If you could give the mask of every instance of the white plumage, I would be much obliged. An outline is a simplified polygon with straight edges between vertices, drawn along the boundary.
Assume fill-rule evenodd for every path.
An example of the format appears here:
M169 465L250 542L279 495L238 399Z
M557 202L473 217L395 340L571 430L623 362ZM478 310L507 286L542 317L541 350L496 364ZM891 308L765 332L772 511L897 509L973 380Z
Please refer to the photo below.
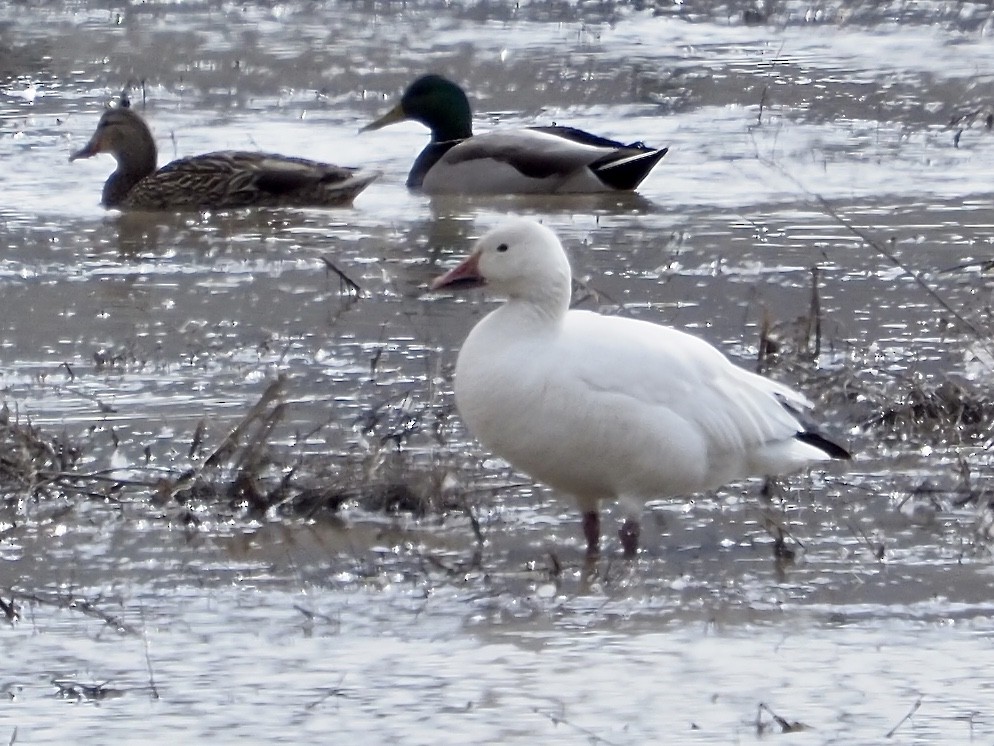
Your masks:
M474 326L459 354L455 375L455 393L459 411L470 431L483 445L535 479L574 496L582 510L589 554L599 551L599 501L609 499L621 500L627 518L620 534L626 555L637 552L639 516L645 501L713 489L733 479L789 473L821 460L849 457L843 448L807 429L794 413L811 408L809 400L787 387L733 365L715 348L693 335L648 322L569 309L572 271L555 233L534 221L519 219L500 226L478 240L469 258L433 283L435 289L485 285L509 300Z
M549 194L594 193L635 188L667 150L630 146L611 141L586 142L579 137L588 134L565 128L549 128L558 132L532 128L518 128L493 131L475 135L452 145L424 174L421 188L428 194ZM612 186L611 172L626 170L633 174L619 179L625 187Z

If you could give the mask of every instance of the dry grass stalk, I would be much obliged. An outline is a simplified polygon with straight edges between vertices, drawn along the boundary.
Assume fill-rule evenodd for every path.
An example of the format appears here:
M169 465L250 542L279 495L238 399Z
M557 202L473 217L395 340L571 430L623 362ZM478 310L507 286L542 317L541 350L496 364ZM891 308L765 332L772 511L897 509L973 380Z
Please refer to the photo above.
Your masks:
M363 291L360 285L353 280L328 257L324 256L322 260L328 270L338 276L340 283L340 289L344 289L347 294L356 298L363 297Z
M918 286L936 306L951 317L962 331L973 338L982 347L981 362L988 364L994 359L994 347L990 333L966 317L956 309L927 282L922 275L905 264L893 249L893 241L890 241L890 248L848 219L844 217L822 196L809 190L793 175L784 169L782 165L770 159L759 158L759 160L777 171L817 203L823 212L840 226L900 270Z
M987 391L965 382L959 383L947 379L936 384L912 377L896 392L863 392L873 403L873 414L863 422L863 429L877 431L906 440L913 437L919 439L926 438L934 442L958 445L966 441L987 440L990 436L989 424L994 417L994 400Z
M758 736L762 736L766 730L771 726L763 721L762 716L765 711L770 716L779 728L781 733L790 733L808 730L811 727L799 721L790 721L774 712L771 708L764 703L759 703L758 708L756 722L756 730Z
M814 338L813 348L808 344L808 351L816 360L821 352L822 330L822 308L820 298L819 276L820 271L818 266L812 266L811 271L812 279L809 315L807 316L808 326L806 337L809 343L813 332Z
M776 351L778 347L771 338L771 324L770 315L768 309L764 308L760 330L760 334L758 346L756 372L763 373L767 368L767 361Z
M283 396L286 382L286 375L280 375L277 379L268 385L260 398L245 417L233 428L225 438L204 461L203 468L212 468L230 457L236 450L242 438L251 426L258 420L270 420L273 414L267 410L275 400ZM264 425L264 430L269 428Z
M920 707L922 703L922 697L919 697L913 704L908 713L906 713L902 719L889 731L885 734L885 738L889 739L893 737L902 726L909 720L910 720Z
M3 493L24 495L34 498L42 497L59 490L71 492L89 492L77 484L78 479L71 471L82 455L79 446L73 443L65 436L48 436L29 422L20 422L17 417L12 418L6 402L0 412L0 489Z
M62 594L20 591L12 587L6 587L3 592L11 598L9 605L14 611L15 617L12 621L19 619L19 612L16 608L17 601L29 601L40 605L56 607L60 609L79 612L87 616L98 619L119 633L131 635L138 635L137 630L131 625L123 621L119 616L106 612L97 605L101 599L94 601L69 593Z

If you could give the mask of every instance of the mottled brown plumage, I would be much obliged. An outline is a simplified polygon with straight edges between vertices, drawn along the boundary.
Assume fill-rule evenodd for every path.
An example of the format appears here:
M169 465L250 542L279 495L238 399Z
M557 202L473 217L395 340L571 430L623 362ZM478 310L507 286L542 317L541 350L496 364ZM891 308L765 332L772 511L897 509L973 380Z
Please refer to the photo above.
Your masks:
M221 151L178 159L156 170L157 154L155 143L148 126L136 112L122 106L105 111L88 145L70 155L70 160L90 157L103 152L110 153L117 161L117 168L104 185L101 203L107 207L154 210L215 209L254 206L328 206L347 205L380 174L375 171L364 171L294 157L246 151Z

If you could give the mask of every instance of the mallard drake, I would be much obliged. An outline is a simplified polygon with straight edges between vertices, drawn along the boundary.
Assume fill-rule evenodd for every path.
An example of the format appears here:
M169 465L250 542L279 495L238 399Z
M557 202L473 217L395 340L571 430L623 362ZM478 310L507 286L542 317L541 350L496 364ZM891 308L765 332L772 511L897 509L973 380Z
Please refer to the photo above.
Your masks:
M558 238L550 229L531 220L517 219L497 227L479 239L467 259L434 281L433 290L455 290L483 286L508 301L477 323L460 349L455 369L455 400L464 423L483 445L532 477L575 497L581 509L588 554L599 552L601 500L618 500L626 517L620 535L625 555L637 554L641 508L646 501L708 490L745 477L786 474L825 460L851 458L848 450L811 427L802 413L813 405L795 390L734 365L718 350L697 336L646 321L570 309L571 267Z
M106 152L117 160L117 168L104 184L101 203L106 207L154 210L235 208L249 206L333 206L350 204L357 195L381 174L375 171L362 171L304 159L266 153L239 151L220 151L174 160L156 171L157 149L150 130L142 117L124 104L104 112L91 139L84 147L70 155L70 161Z
M667 152L667 148L653 149L639 142L627 145L571 127L553 125L503 130L473 136L470 104L464 91L455 83L439 75L429 74L416 79L406 90L396 106L360 131L375 130L403 120L419 121L431 130L431 141L419 155L408 176L407 187L428 193L507 194L631 191L635 189Z

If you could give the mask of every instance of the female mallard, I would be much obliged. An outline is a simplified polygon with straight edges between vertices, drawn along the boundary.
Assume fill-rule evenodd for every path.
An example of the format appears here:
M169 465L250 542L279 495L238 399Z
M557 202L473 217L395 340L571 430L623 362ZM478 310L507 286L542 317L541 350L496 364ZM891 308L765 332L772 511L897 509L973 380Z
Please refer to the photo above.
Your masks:
M566 126L539 126L473 135L469 102L463 90L456 84L438 75L430 74L417 79L409 86L396 106L360 131L374 130L407 119L419 121L431 130L431 141L417 158L408 176L407 186L431 194L454 193L499 194L634 191L668 149L654 149L639 143L627 145Z
M154 210L187 209L216 209L252 206L330 206L350 204L359 192L380 176L379 172L361 171L304 159L264 153L237 151L219 151L175 160L156 171L157 153L155 142L147 125L137 113L123 105L104 112L90 141L70 156L70 160L91 157L102 152L110 153L117 160L117 168L104 184L101 203L106 207Z

